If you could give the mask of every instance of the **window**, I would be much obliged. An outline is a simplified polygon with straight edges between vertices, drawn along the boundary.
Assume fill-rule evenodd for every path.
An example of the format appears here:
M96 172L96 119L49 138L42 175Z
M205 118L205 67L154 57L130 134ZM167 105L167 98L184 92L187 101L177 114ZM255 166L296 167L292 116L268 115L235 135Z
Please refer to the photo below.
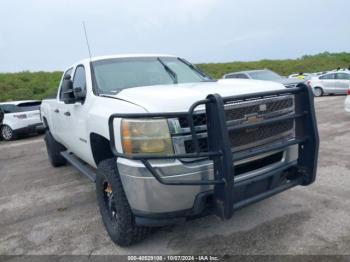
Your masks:
M237 74L234 74L228 75L224 78L231 79L235 78L238 79L248 79L248 78L245 74L241 73Z
M238 77L236 78L244 79L248 79L248 77L244 74L239 74L237 75Z
M229 74L231 75L227 75L226 74L225 79L231 79L238 78L238 75L236 74Z
M174 78L176 77L178 83L193 83L207 81L210 79L205 77L192 66L175 57L138 57L136 58L122 58L102 60L93 62L94 75L97 86L101 93L109 93L114 94L124 89L134 87L160 85L170 85L176 82Z
M85 68L81 65L79 65L76 70L74 76L73 85L73 89L77 87L79 87L83 89L84 91L86 88L86 83Z
M63 100L64 91L62 87L62 85L64 81L64 79L65 79L71 76L72 74L73 68L68 69L65 73L64 73L60 88L60 92L59 97L60 100Z
M324 80L330 80L335 79L335 74L333 73L331 74L327 74L319 77L319 79Z
M350 80L350 74L342 73L337 73L336 75L336 79L343 80Z
M34 101L36 102L31 102L21 103L17 105L22 112L25 112L38 110L40 109L41 101Z
M20 112L21 111L16 105L12 104L4 104L3 103L2 108L5 114Z
M249 74L252 79L259 80L276 81L278 81L282 79L282 77L276 73L272 71L268 70L260 70L262 71L257 71L249 72Z

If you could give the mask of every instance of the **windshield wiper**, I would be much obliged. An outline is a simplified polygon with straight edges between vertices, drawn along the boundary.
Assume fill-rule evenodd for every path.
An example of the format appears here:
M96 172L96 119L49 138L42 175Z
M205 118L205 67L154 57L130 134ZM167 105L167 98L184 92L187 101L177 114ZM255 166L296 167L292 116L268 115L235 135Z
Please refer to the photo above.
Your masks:
M162 65L169 75L170 75L174 82L174 84L177 84L178 82L177 76L175 72L171 69L158 57L157 59Z
M211 81L212 80L216 81L214 79L205 73L198 67L192 64L186 60L179 57L177 59L188 66L189 67L193 70L199 74L207 80Z

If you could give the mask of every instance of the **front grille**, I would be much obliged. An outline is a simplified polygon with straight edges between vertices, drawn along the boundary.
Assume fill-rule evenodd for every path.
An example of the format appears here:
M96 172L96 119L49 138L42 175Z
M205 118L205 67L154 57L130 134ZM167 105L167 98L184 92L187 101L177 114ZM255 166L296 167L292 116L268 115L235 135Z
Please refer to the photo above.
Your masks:
M287 98L287 99L272 101L265 103L261 103L253 105L245 106L234 108L227 110L225 110L226 120L228 121L237 120L245 118L246 115L257 114L261 116L278 111L284 110L289 108L293 106L293 99L291 98ZM261 110L261 105L265 105L265 110Z
M265 103L261 102L257 100L255 101L249 102L250 104L255 103L252 105L246 105L246 106L238 104L239 103L227 105L228 109L225 110L226 121L230 121L244 119L246 115L257 114L260 116L264 116L264 115L284 110L293 107L293 98L289 97L288 98L276 100L269 101ZM195 126L201 126L206 125L206 116L203 112L202 114L198 114L194 115L193 120ZM189 124L186 117L179 117L180 128L188 128ZM261 104L265 105L262 111Z
M247 116L255 116L263 121L268 118L289 114L293 112L294 98L291 96L287 96L283 97L272 97L262 100L256 100L258 99L243 102L239 101L224 105L225 107L226 121L237 121L233 123L235 126L243 124L247 121ZM289 139L293 135L294 121L293 119L289 119L251 129L235 130L230 132L229 135L230 143L233 151L240 151L275 141L281 139ZM194 115L194 126L206 126L206 118L205 114L202 113ZM206 137L202 137L198 139L200 152L208 152L208 142ZM185 153L193 153L196 151L192 140L184 140ZM182 128L188 127L188 122L186 118L180 118L179 121Z
M287 120L279 122L264 126L251 130L242 130L231 132L229 134L230 142L232 149L239 149L240 147L247 146L261 142L262 143L270 138L273 138L277 136L287 132L293 128L294 124L294 120ZM198 139L200 151L203 152L208 152L208 142L206 137ZM195 149L194 144L192 140L187 140L189 141L185 141L185 149L187 153L194 153Z
M230 132L229 136L230 138L231 147L236 148L254 143L268 139L276 136L286 132L292 129L294 125L294 120L287 120L267 125L256 128L252 130L241 130L233 132Z

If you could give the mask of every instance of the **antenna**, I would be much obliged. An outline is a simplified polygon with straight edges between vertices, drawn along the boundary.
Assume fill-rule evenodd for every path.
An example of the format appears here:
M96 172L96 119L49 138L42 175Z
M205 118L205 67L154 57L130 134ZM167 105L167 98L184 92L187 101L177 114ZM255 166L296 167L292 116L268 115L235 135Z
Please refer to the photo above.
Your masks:
M86 42L89 54L90 59L91 61L91 57L92 57L89 43L88 39L87 32L85 24L85 21L81 22L83 23L83 26L85 34Z

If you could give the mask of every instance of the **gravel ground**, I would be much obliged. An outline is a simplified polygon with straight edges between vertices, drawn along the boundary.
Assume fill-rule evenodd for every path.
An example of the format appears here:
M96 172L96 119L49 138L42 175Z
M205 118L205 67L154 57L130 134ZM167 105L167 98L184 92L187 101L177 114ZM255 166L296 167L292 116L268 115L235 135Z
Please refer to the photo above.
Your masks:
M95 198L94 185L70 166L54 169L49 164L42 136L10 142L0 142L0 254L5 255L37 254L46 255L79 254L83 255L98 254L216 254L224 255L265 254L271 255L282 254L327 254L350 255L350 137L348 133L350 129L350 116L343 111L344 96L316 98L317 117L321 139L319 165L317 181L311 187L298 187L238 211L231 220L223 222L212 216L190 221L178 226L162 228L154 231L144 242L128 248L121 248L113 244L103 227Z

